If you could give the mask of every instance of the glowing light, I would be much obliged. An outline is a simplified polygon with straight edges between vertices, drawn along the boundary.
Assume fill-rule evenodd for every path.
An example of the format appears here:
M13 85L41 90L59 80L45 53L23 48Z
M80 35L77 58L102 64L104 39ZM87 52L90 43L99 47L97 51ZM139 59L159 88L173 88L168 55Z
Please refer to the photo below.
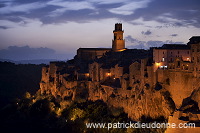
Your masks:
M117 50L120 52L127 50L125 49L120 49L122 50Z
M187 58L187 62L188 61L191 59Z
M89 77L89 73L84 74L88 77Z
M158 63L155 63L157 67L158 65L158 67L162 64Z
M107 76L111 76L111 73L107 73Z

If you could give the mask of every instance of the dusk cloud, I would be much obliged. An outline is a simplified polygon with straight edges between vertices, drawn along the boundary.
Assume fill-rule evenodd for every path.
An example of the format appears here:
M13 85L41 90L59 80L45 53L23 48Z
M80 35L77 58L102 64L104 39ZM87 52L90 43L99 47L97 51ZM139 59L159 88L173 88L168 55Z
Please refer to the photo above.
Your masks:
M160 41L153 40L147 41L141 41L132 37L133 36L127 35L129 36L125 37L126 42L129 42L133 45L129 45L128 48L132 48L143 49L149 49L151 47L159 47L163 45L164 44L183 44L183 42L173 42L172 40Z
M37 59L52 59L55 53L55 50L47 48L42 47L38 48L31 48L28 46L21 46L23 47L15 46L10 46L6 49L4 49L0 50L0 57L4 59L19 60Z
M169 36L176 37L179 35L177 34L172 34Z
M0 29L5 29L3 30L8 29L11 27L4 26L0 26Z
M8 20L13 21L22 16L28 18L37 19L41 21L45 24L46 23L57 23L71 21L80 22L99 19L105 19L114 17L128 22L135 20L141 17L146 21L152 20L157 21L164 24L170 24L170 26L186 26L191 25L199 27L200 19L200 10L198 5L200 5L200 0L170 0L166 1L154 0L144 0L140 1L136 0L109 0L111 1L103 0L81 0L75 1L53 0L49 0L45 1L39 0L32 0L28 1L24 0L7 0L0 2L0 19ZM15 19L10 19L11 17L15 17ZM75 15L78 18L74 18Z
M111 9L109 9L110 12L116 14L125 15L129 15L134 14L134 11L140 8L144 8L147 7L147 6L150 1L151 0L144 0L140 1L135 1L127 3L119 7Z
M30 13L31 10L35 10L46 6L44 5L46 4L38 2L23 4L16 4L10 1L11 2L7 2L3 3L6 5L4 7L0 8L0 14L6 14L15 13L19 12Z
M47 5L51 5L61 7L59 8L58 8L51 13L53 14L49 16L52 16L61 15L67 11L72 10L70 11L74 11L86 9L95 9L91 3L84 1L67 1L57 0L53 0L49 2L47 2Z
M153 33L149 30L145 31L140 32L144 35L151 35Z

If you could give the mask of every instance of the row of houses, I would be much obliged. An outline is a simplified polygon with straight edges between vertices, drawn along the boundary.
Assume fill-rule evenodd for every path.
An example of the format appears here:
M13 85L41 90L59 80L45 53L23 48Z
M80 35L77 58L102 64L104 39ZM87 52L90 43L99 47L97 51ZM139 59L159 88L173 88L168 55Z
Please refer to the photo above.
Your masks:
M166 70L171 71L175 71L188 72L193 73L194 77L200 77L200 65L199 61L200 57L200 37L192 37L187 45L181 44L165 44L161 47L151 48L149 53L143 51L145 56L141 57L141 55L136 54L134 50L127 50L122 52L121 54L127 54L133 52L129 56L121 60L116 60L119 62L115 62L116 58L112 56L106 58L111 58L110 60L104 59L94 61L93 63L89 64L89 71L88 75L92 81L101 82L102 84L112 80L113 84L117 80L118 82L117 87L119 87L118 84L120 84L122 88L126 89L134 86L134 84L139 82L142 86L146 84L150 85L154 85L159 81L159 78L165 76L163 75L161 76L157 74L157 70L162 71ZM137 55L137 59L132 56ZM136 50L141 53L141 50ZM118 54L115 53L117 57ZM153 54L152 56L148 54Z

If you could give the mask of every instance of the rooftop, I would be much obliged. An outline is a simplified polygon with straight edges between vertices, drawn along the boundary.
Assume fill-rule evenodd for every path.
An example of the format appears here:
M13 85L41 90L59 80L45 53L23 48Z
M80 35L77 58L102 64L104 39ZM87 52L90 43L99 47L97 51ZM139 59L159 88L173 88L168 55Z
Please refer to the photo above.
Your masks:
M165 44L161 47L155 49L190 49L188 45L182 44Z
M195 44L200 43L200 36L194 36L189 39L190 41L187 43L190 44Z
M111 48L80 48L77 50L111 50Z

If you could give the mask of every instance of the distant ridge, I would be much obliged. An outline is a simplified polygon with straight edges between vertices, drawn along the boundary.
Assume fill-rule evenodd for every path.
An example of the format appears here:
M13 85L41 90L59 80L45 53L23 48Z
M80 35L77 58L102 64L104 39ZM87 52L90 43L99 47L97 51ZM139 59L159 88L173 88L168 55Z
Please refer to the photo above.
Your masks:
M64 61L64 60L50 59L41 59L27 60L22 60L16 61L8 59L0 59L0 61L5 62L5 61L10 62L17 64L48 64L52 61Z

